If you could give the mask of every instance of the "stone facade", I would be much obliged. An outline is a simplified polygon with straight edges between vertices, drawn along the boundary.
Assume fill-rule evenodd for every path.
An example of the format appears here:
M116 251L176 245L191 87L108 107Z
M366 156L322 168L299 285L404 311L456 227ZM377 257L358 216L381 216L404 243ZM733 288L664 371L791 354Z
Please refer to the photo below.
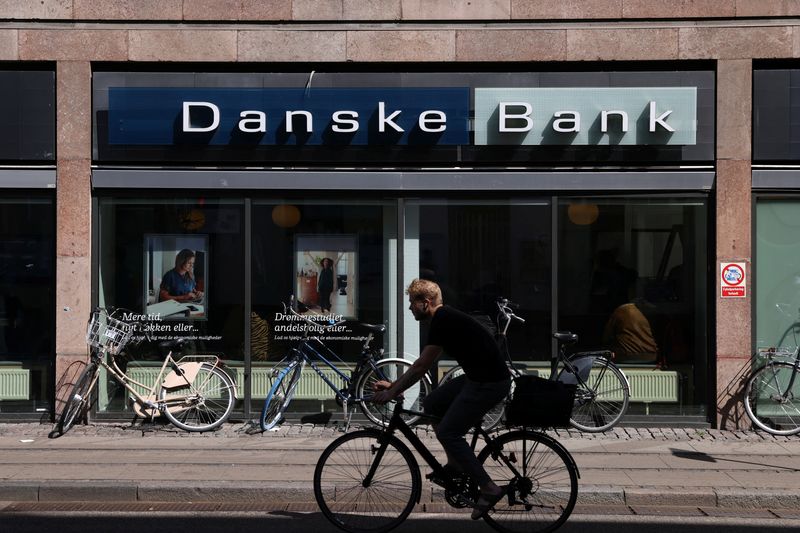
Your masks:
M460 0L295 0L291 1L219 0L45 0L34 2L0 0L0 59L7 61L51 61L57 64L58 127L57 131L58 215L57 256L57 382L61 384L85 351L82 338L84 319L89 314L91 278L91 62L347 62L488 62L587 61L715 60L718 74L717 123L716 260L752 261L750 222L751 201L752 59L800 57L800 22L786 18L800 15L800 2L789 0L664 0L658 3L646 0L494 0L483 2ZM717 301L716 314L716 347L719 423L731 427L741 423L731 406L738 390L729 383L751 346L751 306L749 300Z

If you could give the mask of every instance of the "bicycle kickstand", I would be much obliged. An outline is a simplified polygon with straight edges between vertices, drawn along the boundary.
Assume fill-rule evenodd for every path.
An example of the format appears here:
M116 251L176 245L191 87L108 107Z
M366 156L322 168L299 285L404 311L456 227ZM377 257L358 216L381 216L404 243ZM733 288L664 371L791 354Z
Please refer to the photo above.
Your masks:
M348 409L348 403L346 399L343 402L344 426L344 431L346 434L349 430L349 428L351 421L352 415L352 411Z

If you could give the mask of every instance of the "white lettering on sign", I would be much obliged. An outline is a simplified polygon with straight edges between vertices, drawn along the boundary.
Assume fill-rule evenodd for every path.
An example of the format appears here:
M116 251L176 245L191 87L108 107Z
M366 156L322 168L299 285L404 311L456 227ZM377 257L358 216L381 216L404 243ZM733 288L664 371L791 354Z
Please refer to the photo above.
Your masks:
M621 126L620 131L624 133L628 131L628 116L626 112L619 110L612 110L608 111L601 111L601 133L608 133L608 120L609 116L614 115L621 117Z
M260 111L243 111L239 114L241 119L238 124L240 130L247 133L262 133L266 132L267 125L266 114Z
M446 131L446 116L443 112L435 110L426 110L421 113L419 117L418 123L420 130L429 133L437 133Z
M529 132L533 127L533 120L530 115L532 114L532 106L526 102L500 102L499 107L499 132ZM510 121L517 123L521 120L525 124L516 126L510 125ZM509 111L513 108L525 110L520 113L514 113Z
M183 132L209 132L214 130L219 126L220 116L219 108L215 104L208 102L183 102ZM191 114L192 108L201 108L210 109L212 112L212 120L210 125L200 126L192 126Z
M667 117L674 111L668 110L656 117L656 105L657 105L655 101L650 101L649 104L650 115L649 130L651 132L655 132L657 123L659 125L667 131L672 132L676 131L671 127L666 122Z
M307 111L287 111L285 115L286 123L286 131L290 133L294 132L294 117L297 115L305 117L306 133L313 133L313 118L311 113Z
M565 133L580 132L580 113L573 111L559 111L553 115L556 119L553 124L554 131L561 133ZM568 118L561 118L566 117Z
M396 110L387 117L385 113L385 103L380 101L378 105L379 115L379 122L378 129L381 133L385 132L386 125L391 126L395 131L400 132L405 132L402 128L392 121L402 112L400 110Z
M211 102L183 102L182 124L183 132L191 133L211 132L220 127L220 108ZM359 112L352 110L337 110L331 114L331 131L338 133L357 133L361 127ZM268 116L265 112L257 110L243 110L239 114L237 129L245 133L266 133ZM300 131L311 134L314 130L314 118L311 112L306 110L286 110L285 115L285 130L290 133ZM447 130L447 114L440 110L431 109L420 112L417 122L419 129L426 133L441 133ZM396 121L401 114L402 110L387 111L385 102L378 102L378 131L382 133L389 131L401 133L405 131ZM198 123L198 116L201 110L211 111L211 117L202 123Z
M500 102L498 106L499 112L499 126L498 131L502 133L525 132L531 131L534 126L534 120L532 106L526 102ZM562 110L554 112L552 117L541 117L542 120L552 118L552 130L559 133L577 133L581 131L581 116L579 111ZM649 104L649 132L656 132L657 126L669 132L676 131L666 121L673 110L668 110L656 116L657 103L652 100ZM601 132L608 133L608 118L613 115L621 118L621 132L627 132L629 128L628 123L628 116L626 112L619 110L602 110L600 114Z
M350 133L357 132L359 128L358 117L358 113L355 111L344 110L333 112L332 119L335 124L331 127L333 131L339 133Z
M475 87L474 91L473 140L476 146L504 145L513 146L562 145L587 146L697 145L697 87Z

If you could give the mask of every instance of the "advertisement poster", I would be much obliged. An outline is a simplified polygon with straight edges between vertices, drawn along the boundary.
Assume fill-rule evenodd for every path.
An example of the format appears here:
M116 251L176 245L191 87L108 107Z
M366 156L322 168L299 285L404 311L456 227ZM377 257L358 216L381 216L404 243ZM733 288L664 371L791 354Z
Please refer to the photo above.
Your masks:
M207 235L146 235L144 245L144 313L154 320L206 320L208 315L208 288L207 281L209 272L208 257L209 244Z
M306 313L334 317L338 320L343 319L353 319L357 317L357 296L356 291L358 284L356 268L357 264L357 237L353 235L297 235L294 258L295 286L294 290L298 304L298 311Z

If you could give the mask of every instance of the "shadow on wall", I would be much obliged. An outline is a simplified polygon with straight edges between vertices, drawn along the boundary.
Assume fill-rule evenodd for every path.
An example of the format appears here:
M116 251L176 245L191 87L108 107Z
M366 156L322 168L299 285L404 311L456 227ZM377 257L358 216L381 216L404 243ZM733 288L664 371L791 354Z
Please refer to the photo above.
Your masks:
M748 358L726 386L720 390L716 398L717 410L717 416L719 423L719 428L732 429L752 429L752 424L744 409L744 392L747 380L751 373L751 360Z

